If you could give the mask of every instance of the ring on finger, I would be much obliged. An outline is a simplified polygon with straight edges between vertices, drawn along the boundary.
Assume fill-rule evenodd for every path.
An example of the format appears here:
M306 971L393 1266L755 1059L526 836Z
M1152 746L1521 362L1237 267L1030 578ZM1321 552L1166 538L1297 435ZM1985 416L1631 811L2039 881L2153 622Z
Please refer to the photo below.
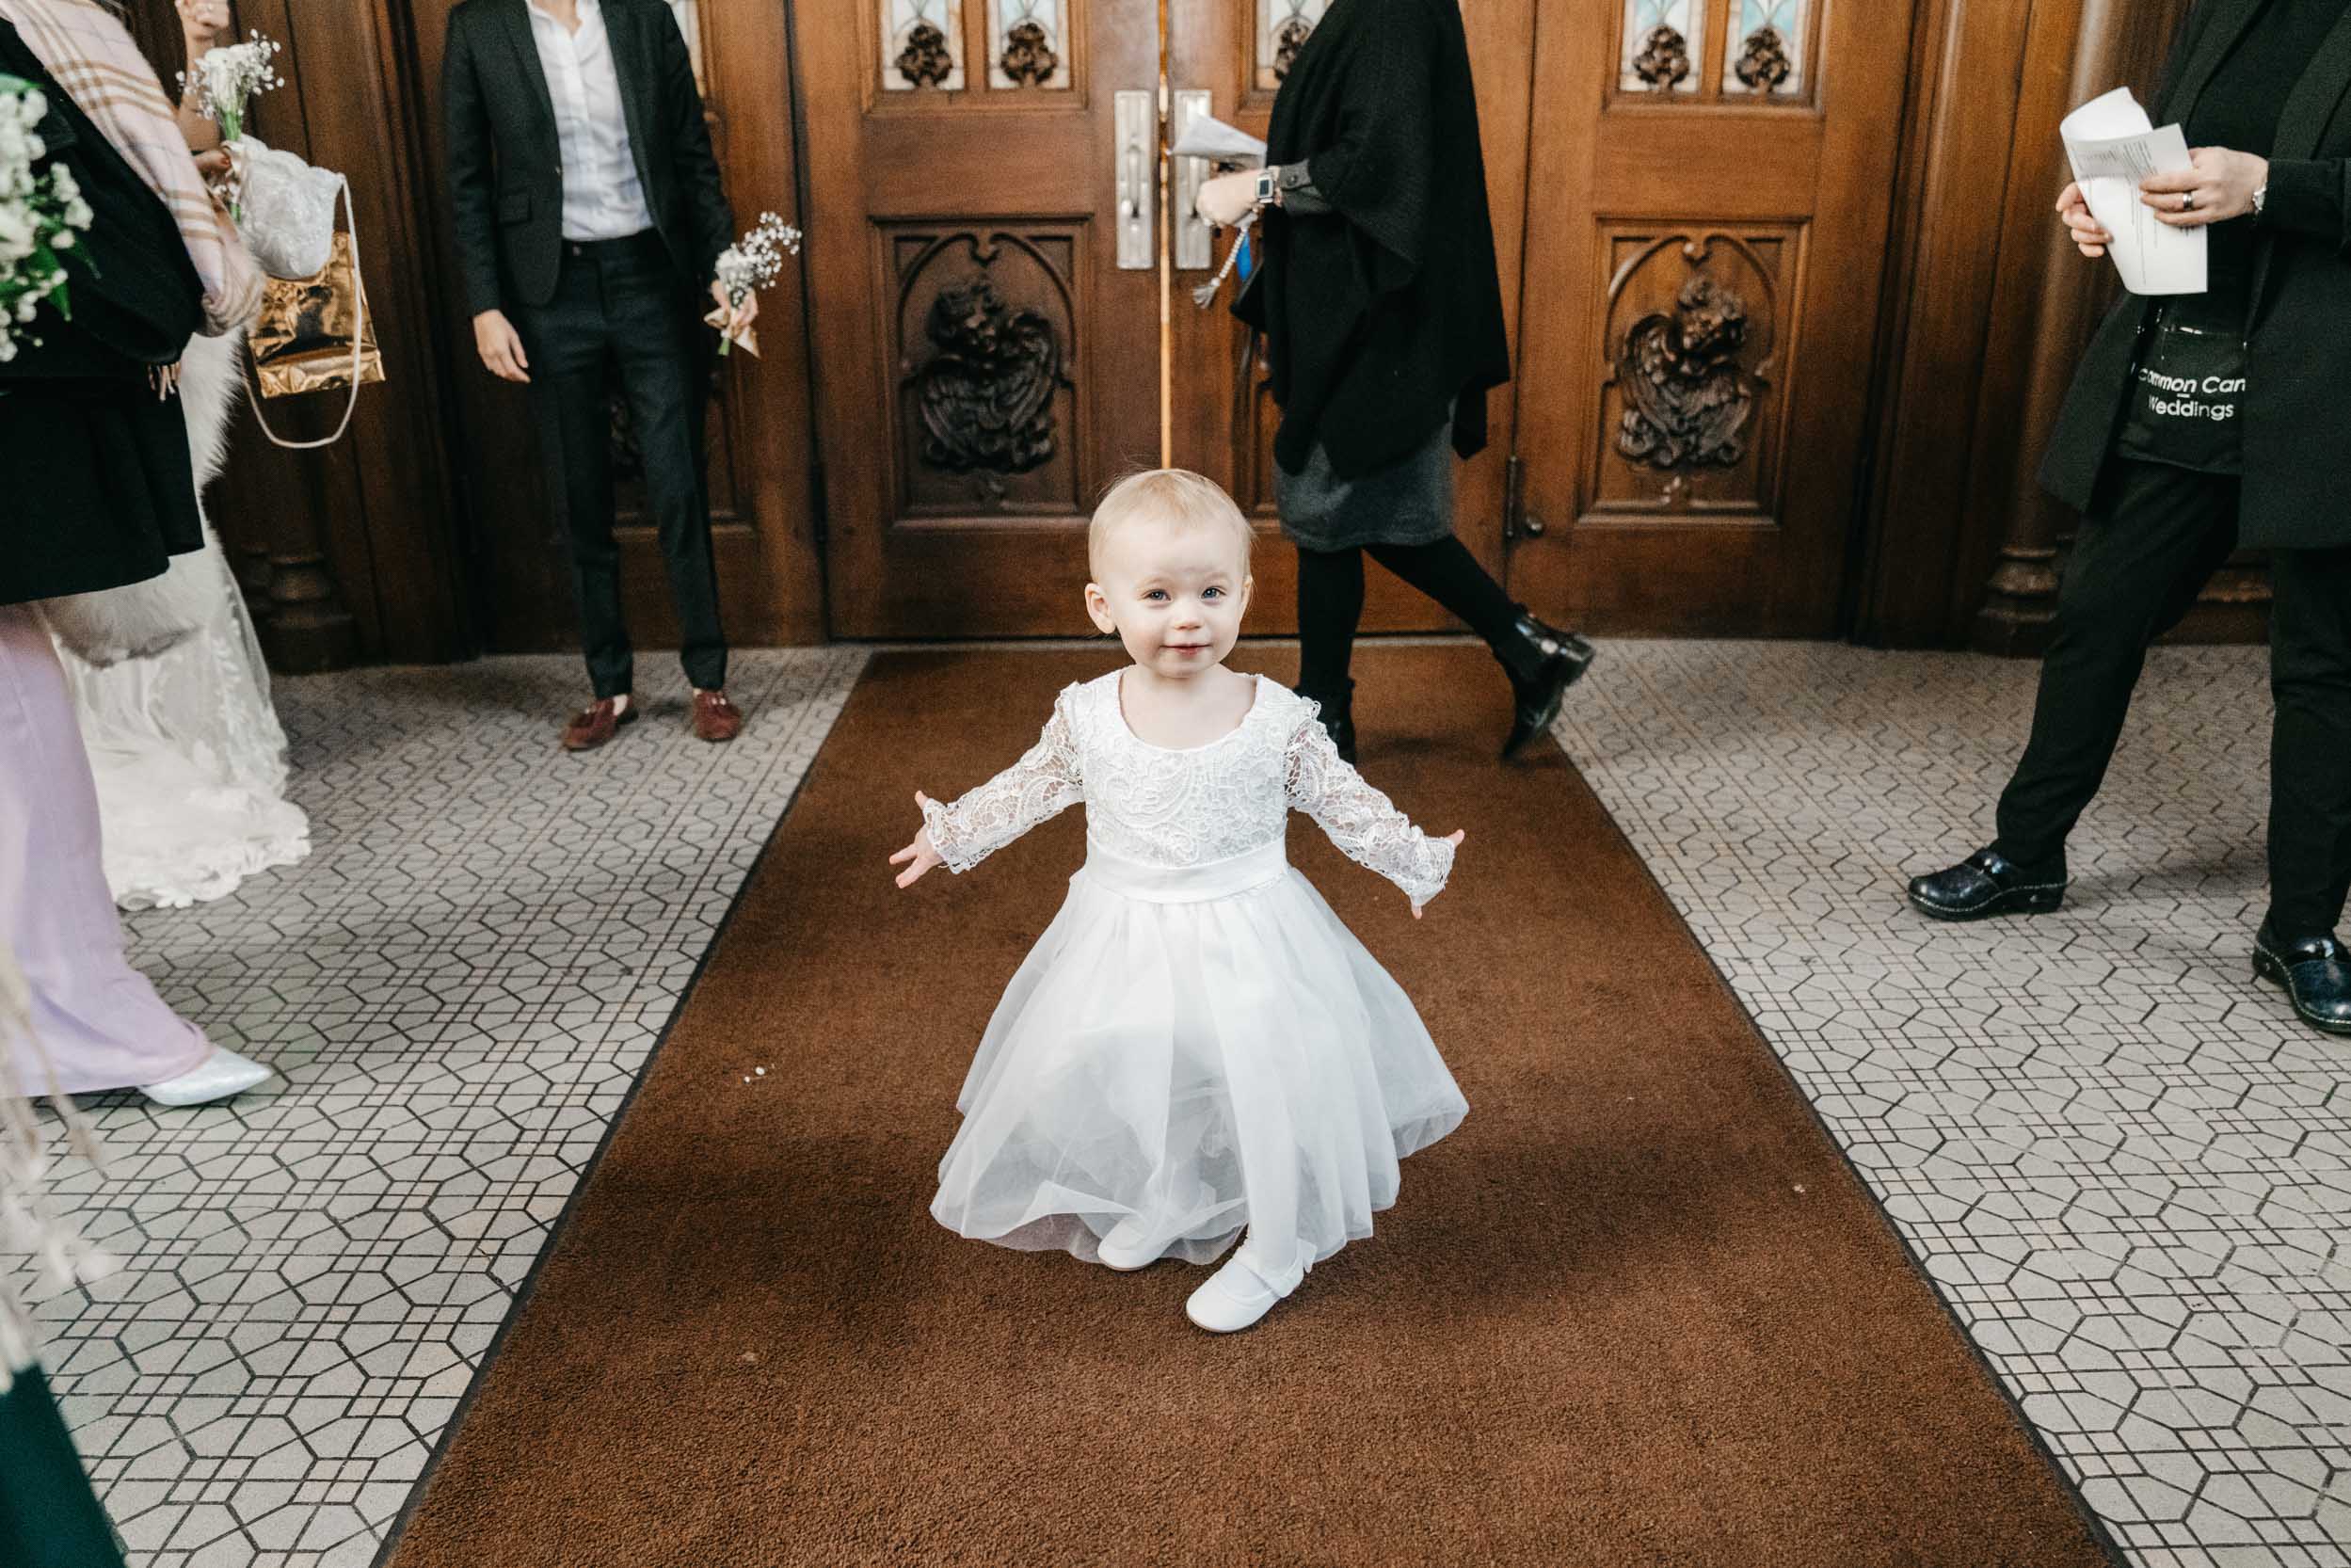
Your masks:
M2195 197L2193 191L2182 194L2180 210L2184 213L2194 210L2195 202Z

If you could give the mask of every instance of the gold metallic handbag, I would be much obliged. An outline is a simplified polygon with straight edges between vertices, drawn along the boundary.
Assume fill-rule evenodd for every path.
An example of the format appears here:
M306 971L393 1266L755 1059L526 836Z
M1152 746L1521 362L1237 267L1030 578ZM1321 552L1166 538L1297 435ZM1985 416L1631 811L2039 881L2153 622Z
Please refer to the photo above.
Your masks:
M349 399L342 421L331 435L312 441L288 441L270 429L256 402L256 414L267 437L279 446L298 449L321 447L339 440L351 422L360 384L385 380L381 357L369 318L354 230L336 231L328 262L317 275L304 280L269 280L262 309L248 333L259 395L266 399L347 387ZM343 195L347 217L350 210L347 184Z

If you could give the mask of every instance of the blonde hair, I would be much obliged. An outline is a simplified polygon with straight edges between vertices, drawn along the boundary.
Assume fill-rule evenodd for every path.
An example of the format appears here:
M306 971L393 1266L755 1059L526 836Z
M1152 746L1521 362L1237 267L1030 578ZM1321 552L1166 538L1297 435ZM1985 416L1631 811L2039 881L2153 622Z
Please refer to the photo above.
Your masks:
M1159 519L1191 524L1223 526L1230 531L1239 548L1245 570L1254 544L1254 531L1244 514L1220 486L1197 472L1177 469L1155 469L1132 472L1111 487L1100 499L1091 520L1088 539L1089 569L1097 576L1101 550L1112 532L1124 523L1140 519Z

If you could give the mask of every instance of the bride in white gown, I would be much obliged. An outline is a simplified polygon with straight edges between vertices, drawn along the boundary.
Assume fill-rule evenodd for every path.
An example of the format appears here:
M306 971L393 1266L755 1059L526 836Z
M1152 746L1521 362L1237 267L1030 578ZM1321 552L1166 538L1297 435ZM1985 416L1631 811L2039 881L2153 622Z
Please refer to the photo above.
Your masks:
M227 896L247 877L298 861L309 853L309 820L286 796L286 738L271 704L269 678L248 616L216 534L207 519L205 551L175 560L173 571L193 572L212 610L197 632L161 655L97 669L59 648L99 792L106 880L123 908L181 907ZM230 415L242 389L242 336L194 339L184 359L181 390L200 494L220 467Z

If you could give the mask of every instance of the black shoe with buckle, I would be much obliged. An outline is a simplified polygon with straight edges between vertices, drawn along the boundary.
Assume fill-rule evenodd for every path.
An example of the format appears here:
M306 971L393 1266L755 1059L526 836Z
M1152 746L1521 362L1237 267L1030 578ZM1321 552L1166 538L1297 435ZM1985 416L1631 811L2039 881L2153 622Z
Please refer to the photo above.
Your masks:
M1566 693L1587 672L1596 653L1593 645L1577 633L1552 628L1522 608L1512 627L1519 645L1504 659L1515 698L1512 726L1500 752L1504 760L1512 757L1536 737L1546 732L1559 714Z
M1908 886L1908 900L1916 909L1939 920L1962 921L2017 913L2044 913L2059 908L2069 880L2062 857L2037 868L2022 868L1988 847L1955 867L1912 879Z
M2347 962L2345 949L2330 933L2290 942L2279 939L2266 921L2256 936L2253 963L2256 974L2280 985L2287 993L2296 1016L2312 1028L2335 1035L2351 1035L2351 962Z
M1342 760L1353 765L1357 759L1355 731L1351 717L1351 694L1353 682L1350 680L1344 693L1335 698L1320 696L1301 687L1293 688L1295 695L1318 703L1319 721L1331 738Z

